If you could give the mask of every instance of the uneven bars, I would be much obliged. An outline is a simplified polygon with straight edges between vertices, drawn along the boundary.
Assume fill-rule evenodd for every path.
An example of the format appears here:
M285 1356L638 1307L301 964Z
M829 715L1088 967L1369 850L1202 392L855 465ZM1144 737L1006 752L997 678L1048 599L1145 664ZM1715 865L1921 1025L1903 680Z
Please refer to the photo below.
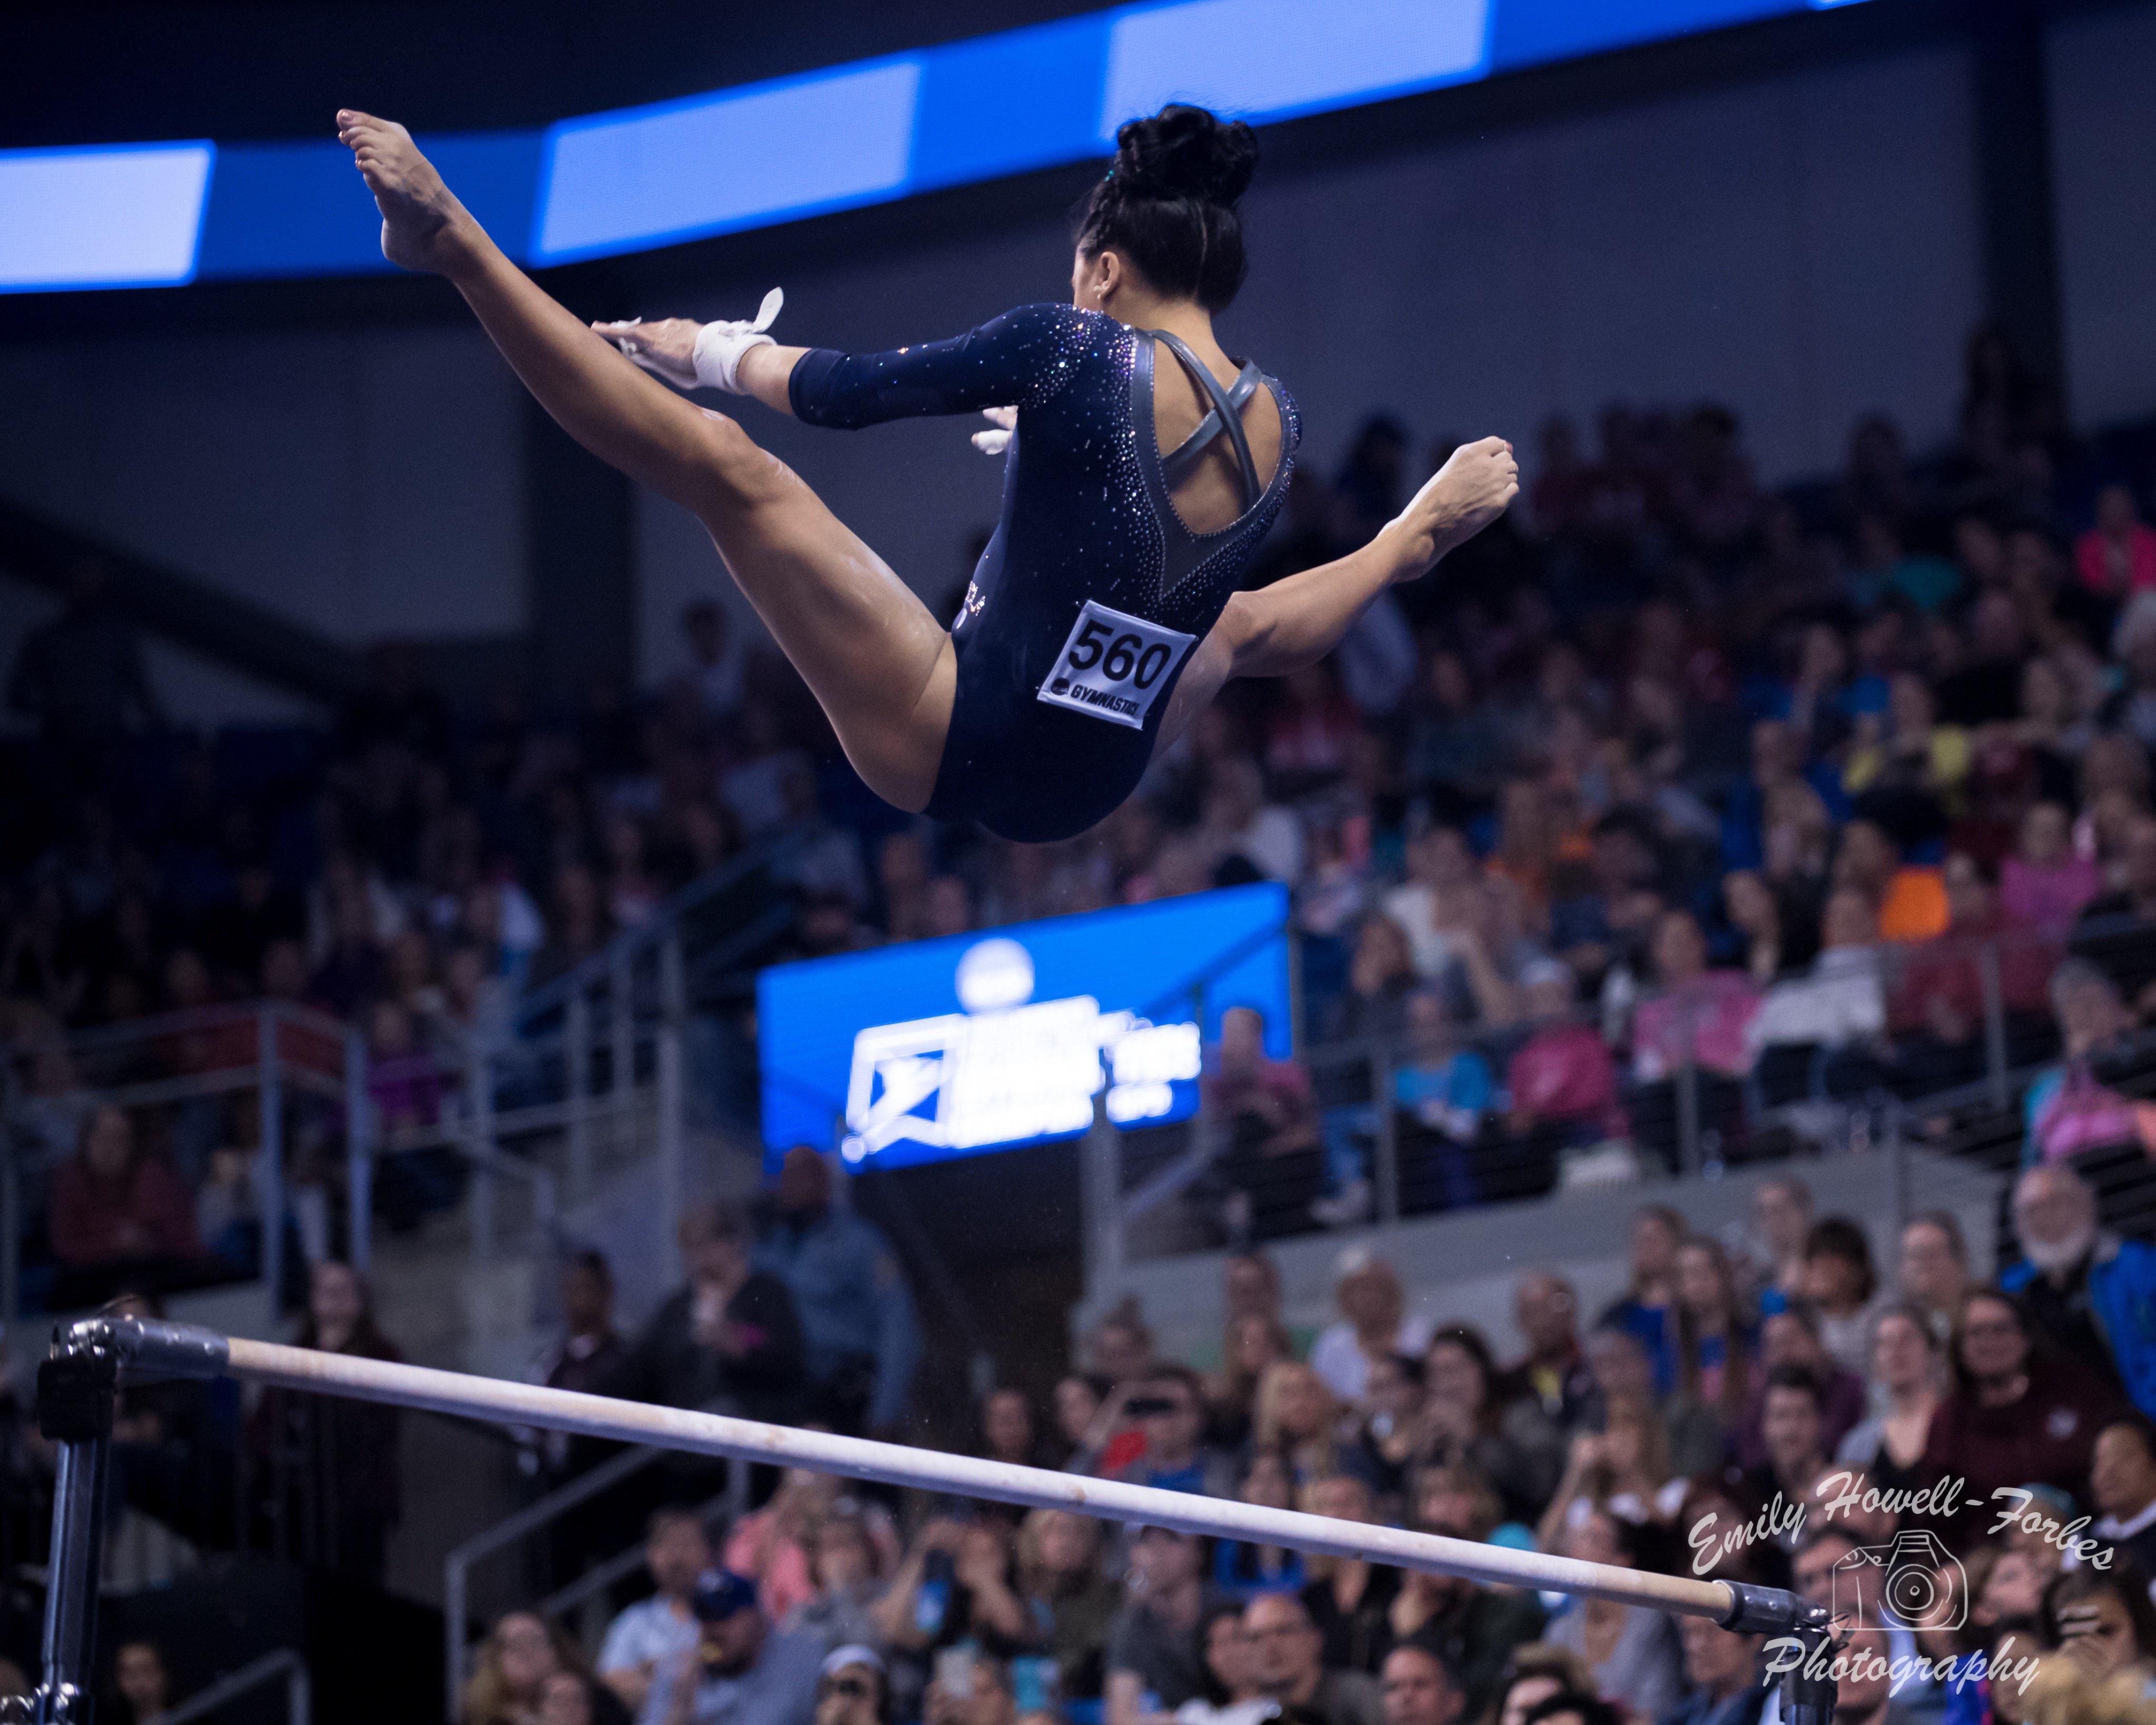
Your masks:
M1666 1575L1470 1541L706 1413L655 1406L437 1369L223 1336L197 1327L131 1318L83 1320L62 1340L110 1346L124 1367L146 1375L232 1378L593 1437L793 1467L1189 1532L1356 1558L1491 1584L1546 1589L1705 1618L1743 1633L1791 1632L1824 1616L1795 1594L1751 1584Z

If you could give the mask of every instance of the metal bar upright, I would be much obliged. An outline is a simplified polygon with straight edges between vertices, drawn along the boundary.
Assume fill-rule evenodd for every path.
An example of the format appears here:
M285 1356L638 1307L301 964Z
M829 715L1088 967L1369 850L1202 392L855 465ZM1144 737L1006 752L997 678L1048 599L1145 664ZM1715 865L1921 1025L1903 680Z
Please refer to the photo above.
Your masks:
M625 945L618 945L608 968L609 1092L610 1109L607 1137L611 1152L617 1155L634 1139L629 1111L634 1087L634 975L630 953ZM570 1198L572 1204L588 1194L588 1189L572 1169Z
M568 1109L567 1135L567 1170L572 1193L588 1192L591 1176L590 1117L592 1034L590 1004L587 989L579 985L570 995L564 1019L564 1053Z
M90 1717L94 1649L111 1430L116 1395L119 1353L108 1337L70 1336L57 1344L38 1370L37 1415L41 1435L57 1446L51 1541L42 1650L43 1676L34 1699L33 1716L38 1725L81 1725Z
M12 1145L0 1151L0 1326L12 1333L19 1317L21 1232L23 1225L20 1176Z
M444 1637L445 1720L462 1717L463 1693L469 1670L468 1566L454 1554L446 1565L444 1609Z
M1089 1294L1097 1296L1117 1287L1122 1280L1127 1250L1124 1209L1120 1187L1120 1135L1106 1117L1105 1089L1094 1097L1094 1122L1080 1142L1081 1214Z
M484 1044L475 1037L469 1045L465 1076L466 1094L465 1127L471 1186L470 1223L474 1253L481 1259L492 1255L495 1240L496 1178L493 1166L494 1138L493 1094L489 1054Z
M1389 1040L1378 1045L1369 1063L1373 1106L1376 1122L1373 1150L1374 1165L1373 1171L1377 1218L1386 1224L1398 1220L1400 1214L1398 1112L1394 1106L1394 1052Z
M346 1032L344 1064L346 1106L347 1205L347 1261L363 1276L369 1273L371 1260L374 1135L368 1084L367 1055L364 1040L356 1029Z
M260 1203L260 1257L267 1302L266 1317L273 1331L282 1315L285 1291L285 1224L286 1208L286 1185L283 1142L282 1076L279 1040L279 1015L275 1005L265 1005L259 1011L257 1023L259 1076L259 1193Z
M2009 1101L2008 1066L1999 954L1996 940L1986 940L1979 951L1979 969L1984 1020L1986 1076L1990 1086L1992 1105L2003 1109Z
M654 1125L662 1202L661 1238L672 1250L688 1196L685 1058L685 984L679 929L669 932L659 951L660 1015L655 1050Z
M1886 1110L1885 1130L1889 1164L1890 1239L1899 1240L1912 1214L1913 1201L1904 1105L1899 1097L1890 1097Z
M1676 1077L1675 1093L1677 1133L1677 1173L1686 1178L1702 1172L1698 1072L1688 1027L1682 1060Z

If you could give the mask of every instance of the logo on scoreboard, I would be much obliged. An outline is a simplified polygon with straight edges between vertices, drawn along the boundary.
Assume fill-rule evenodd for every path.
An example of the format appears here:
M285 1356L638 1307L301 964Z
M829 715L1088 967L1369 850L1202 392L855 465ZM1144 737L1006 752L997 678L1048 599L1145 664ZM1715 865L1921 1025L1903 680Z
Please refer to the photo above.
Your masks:
M1019 942L1000 937L981 941L965 951L957 968L956 990L964 1012L862 1029L854 1041L841 1152L848 1162L859 1165L896 1142L963 1151L1084 1132L1094 1118L1094 1099L1105 1090L1105 1112L1115 1123L1134 1125L1168 1115L1174 1106L1173 1084L1199 1078L1203 1055L1197 1023L1156 1024L1128 1011L1103 1012L1091 994L1035 1003L1034 961Z

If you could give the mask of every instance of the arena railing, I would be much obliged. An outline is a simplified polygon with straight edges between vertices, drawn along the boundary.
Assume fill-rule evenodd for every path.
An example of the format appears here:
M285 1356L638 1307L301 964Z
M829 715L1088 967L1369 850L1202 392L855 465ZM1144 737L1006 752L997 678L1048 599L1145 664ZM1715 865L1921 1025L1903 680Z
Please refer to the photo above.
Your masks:
M2056 932L2023 932L1872 947L1820 977L1801 972L1777 985L1868 988L1880 1014L1881 1030L1825 1044L1783 1042L1747 1051L1740 1065L1717 1071L1697 1057L1712 1003L1695 991L1646 991L1557 1018L1488 1029L1453 1029L1418 1048L1404 1033L1306 1046L1298 1055L1316 1093L1316 1137L1285 1154L1238 1153L1233 1125L1208 1105L1178 1127L1119 1130L1101 1118L1087 1142L1087 1200L1097 1245L1088 1255L1091 1285L1111 1286L1122 1262L1543 1196L1570 1177L1635 1179L1715 1173L1730 1164L1883 1141L1897 1117L1982 1102L2003 1110L2056 1052L2059 1040L2046 990L2059 960L2071 955L2140 965L2156 976L2156 927L2118 918ZM1461 1052L1477 1057L1491 1093L1502 1091L1508 1059L1535 1032L1589 1026L1604 1041L1618 1073L1614 1102L1624 1125L1604 1132L1584 1117L1517 1130L1496 1114L1445 1122L1439 1097L1422 1121L1395 1082L1404 1070L1433 1071ZM1642 1010L1662 1001L1675 1006L1675 1059L1645 1077L1633 1069L1633 1032ZM1342 1168L1360 1165L1369 1199L1358 1213L1322 1214ZM1926 1023L1920 1000L1944 1003Z
M497 1188L505 1179L526 1191L526 1227L508 1245L552 1245L559 1218L622 1168L654 1158L660 1181L654 1234L670 1243L686 1194L686 1139L695 1105L688 1069L690 1019L701 1004L742 990L755 963L794 923L784 843L761 844L679 891L651 915L560 976L521 994L499 1029L468 1037L455 1051L456 1102L439 1122L388 1131L367 1111L362 1086L352 1127L352 1250L363 1268L372 1237L374 1175L385 1158L436 1150L456 1154L470 1168L469 1230L475 1259L490 1258L503 1244Z
M311 1725L311 1676L302 1656L289 1648L269 1653L214 1682L192 1697L157 1716L157 1725L193 1725L193 1722L209 1717L238 1699L280 1679L286 1692L286 1725Z
M289 1284L287 1221L295 1222L304 1251L329 1250L328 1194L315 1187L296 1191L290 1173L291 1140L321 1126L340 1131L365 1091L365 1049L357 1032L325 1015L289 1003L266 1001L159 1015L18 1046L0 1065L0 1123L5 1123L5 1156L0 1158L0 1321L13 1325L21 1314L26 1251L44 1220L44 1186L65 1155L38 1154L39 1135L31 1128L31 1067L55 1050L64 1058L71 1088L53 1101L78 1123L93 1106L116 1106L126 1113L145 1153L168 1152L199 1177L217 1150L239 1147L249 1155L249 1202L234 1211L254 1232L252 1253L221 1260L206 1241L200 1258L121 1268L133 1282L165 1283L169 1290L253 1281L264 1291L265 1323L276 1319L279 1291ZM69 1303L69 1281L88 1286L96 1266L67 1277L46 1249L43 1255L53 1277L40 1304Z
M505 1244L498 1189L506 1182L523 1193L522 1216L508 1244L550 1245L558 1219L612 1169L656 1155L661 1213L654 1233L667 1240L684 1197L690 1082L685 1041L696 969L732 969L773 937L783 898L773 899L774 851L748 855L677 896L662 914L523 1003L510 1035L472 1038L450 1061L454 1088L439 1120L390 1131L376 1117L370 1054L356 1032L302 1008L269 1002L141 1020L64 1039L90 1094L125 1106L158 1132L252 1105L256 1219L296 1213L303 1250L328 1250L333 1206L319 1184L295 1190L286 1177L286 1139L308 1106L333 1113L346 1142L346 1251L364 1269L372 1253L377 1175L386 1159L442 1150L469 1171L470 1250L483 1261ZM1999 1105L2051 1034L2045 1012L2028 1009L2052 957L2066 950L2156 973L2156 928L2124 919L2078 926L2071 934L1873 948L1881 993L1892 998L1914 969L1964 963L1978 1024L1953 1048L1934 1040L1890 1070L1857 1073L1861 1086L1907 1098L1979 1078ZM1845 1092L1848 1065L1815 1050L1797 1065L1758 1062L1730 1085L1686 1057L1655 1093L1666 1115L1652 1125L1668 1172L1695 1172L1756 1151L1762 1129L1794 1119L1809 1129L1866 1117ZM1224 1147L1204 1115L1191 1127L1122 1133L1103 1121L1086 1148L1089 1249L1096 1286L1191 1204ZM1367 1160L1374 1222L1432 1208L1416 1186L1406 1117L1388 1101L1410 1050L1398 1038L1310 1047L1302 1056L1327 1092L1327 1132L1351 1137ZM37 1176L15 1132L0 1169L0 1320L19 1316L26 1214ZM286 1229L260 1226L259 1281L270 1289L288 1281ZM10 1122L24 1096L27 1060L4 1063ZM692 957L685 923L706 914L714 936ZM1207 978L1181 990L1204 1010Z
M1353 1558L1500 1585L1530 1587L1707 1618L1737 1632L1789 1638L1798 1654L1784 1676L1783 1714L1790 1725L1830 1725L1836 1687L1826 1654L1836 1635L1827 1609L1779 1589L1598 1564L1579 1559L875 1441L229 1337L189 1326L102 1317L77 1322L60 1333L38 1372L37 1420L56 1453L56 1483L40 1680L34 1697L0 1702L0 1722L73 1725L88 1720L103 1516L116 1394L124 1375L238 1381L747 1461L757 1461L909 1487Z

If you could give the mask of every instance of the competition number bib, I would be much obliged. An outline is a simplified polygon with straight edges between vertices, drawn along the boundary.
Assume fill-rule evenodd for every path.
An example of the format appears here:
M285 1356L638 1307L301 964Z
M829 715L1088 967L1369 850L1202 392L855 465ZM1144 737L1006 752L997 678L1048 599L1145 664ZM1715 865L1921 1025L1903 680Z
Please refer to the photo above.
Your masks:
M1091 602L1086 603L1051 671L1038 691L1038 699L1131 728L1142 728L1155 698L1196 639Z

